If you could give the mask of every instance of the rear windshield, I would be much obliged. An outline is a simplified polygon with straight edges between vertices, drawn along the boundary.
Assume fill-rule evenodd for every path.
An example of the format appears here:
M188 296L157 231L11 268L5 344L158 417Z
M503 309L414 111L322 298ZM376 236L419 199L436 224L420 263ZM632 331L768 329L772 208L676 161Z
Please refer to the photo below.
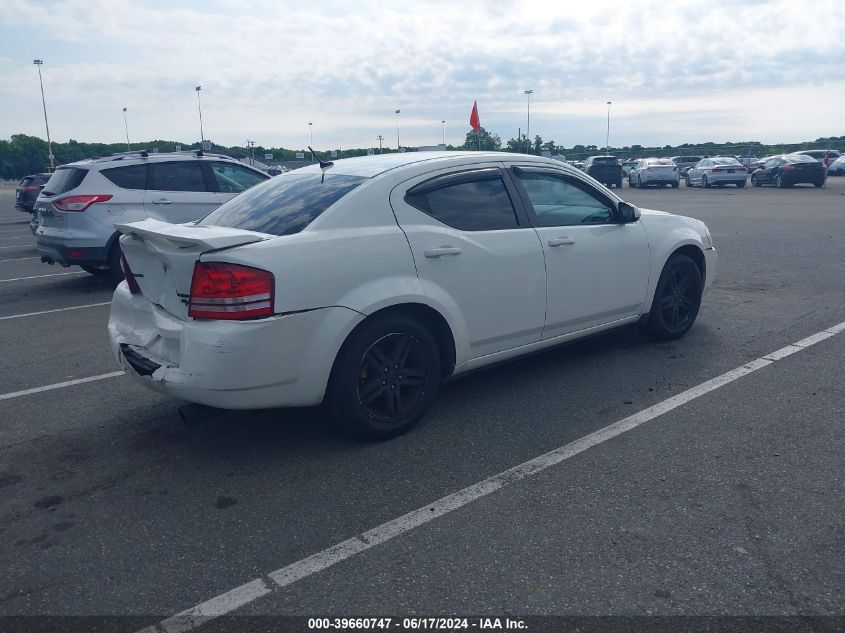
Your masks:
M605 157L597 157L593 158L593 164L611 164L615 165L618 164L616 158L611 156Z
M84 169L68 167L59 167L52 175L46 186L42 191L42 195L49 197L62 194L79 186L89 171Z
M738 160L728 157L719 157L713 159L713 163L720 165L725 165L740 164Z
M648 165L659 165L674 166L674 163L669 159L650 159L646 161Z
M33 177L26 177L20 182L19 186L22 187L30 185L33 181Z
M198 224L230 227L278 235L288 235L300 232L324 211L341 198L365 181L365 177L357 176L325 174L325 179L319 173L300 174L289 172L276 177L252 188L230 200L201 220Z

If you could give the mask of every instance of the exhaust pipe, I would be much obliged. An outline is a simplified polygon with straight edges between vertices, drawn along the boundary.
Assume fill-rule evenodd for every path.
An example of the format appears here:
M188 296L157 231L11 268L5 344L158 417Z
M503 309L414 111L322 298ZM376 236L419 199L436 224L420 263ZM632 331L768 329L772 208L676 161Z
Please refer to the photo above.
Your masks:
M224 414L227 410L195 403L189 403L178 407L178 414L183 423L188 426L195 426L215 419Z

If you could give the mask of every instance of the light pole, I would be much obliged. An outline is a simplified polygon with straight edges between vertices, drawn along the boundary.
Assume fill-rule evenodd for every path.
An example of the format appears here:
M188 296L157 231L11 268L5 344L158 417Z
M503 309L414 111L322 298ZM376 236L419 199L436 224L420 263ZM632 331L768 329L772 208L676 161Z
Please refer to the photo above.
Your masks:
M397 140L397 151L401 150L399 131L399 117L400 111L398 108L396 111L395 109L396 118Z
M127 107L124 107L123 110L126 135L127 147L127 151L131 151L128 132L127 111Z
M247 147L251 148L251 166L253 167L255 166L254 153L254 148L255 142L250 140L246 140Z
M198 102L198 108L200 124L201 132L201 141L204 142L204 138L202 118L201 107L201 103L200 92L202 87L203 86L199 85L194 88L197 94Z
M442 126L442 134L444 150L446 148L445 131L445 120L441 120Z
M524 90L524 93L527 97L527 127L526 138L528 147L527 148L529 155L531 152L531 148L530 125L530 95L534 93L533 88L528 90Z
M52 151L52 147L46 110L46 103L44 95L43 84L40 67L44 61L40 59L36 59L32 62L38 67L39 81L41 90L42 100L48 144L48 156L50 163L50 172L54 171L54 156Z
M313 122L309 122L308 124L309 128L310 142L310 146L313 146Z
M382 143L384 139L384 138L380 133L377 137L377 138L379 142L379 154L383 153L382 152Z
M609 155L609 138L610 116L610 107L612 102L608 100L607 105L608 106L607 113L607 126L606 149L606 155Z

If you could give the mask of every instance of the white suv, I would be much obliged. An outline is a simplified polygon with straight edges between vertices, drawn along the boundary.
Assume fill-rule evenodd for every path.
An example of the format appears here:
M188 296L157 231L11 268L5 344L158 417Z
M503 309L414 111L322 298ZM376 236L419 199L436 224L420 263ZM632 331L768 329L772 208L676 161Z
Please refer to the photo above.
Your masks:
M172 223L183 223L200 219L239 193L269 178L267 174L242 164L227 156L202 152L152 153L141 151L76 162L58 167L39 195L34 206L33 230L42 262L65 266L78 265L91 274L120 276L118 235L115 224L152 218Z

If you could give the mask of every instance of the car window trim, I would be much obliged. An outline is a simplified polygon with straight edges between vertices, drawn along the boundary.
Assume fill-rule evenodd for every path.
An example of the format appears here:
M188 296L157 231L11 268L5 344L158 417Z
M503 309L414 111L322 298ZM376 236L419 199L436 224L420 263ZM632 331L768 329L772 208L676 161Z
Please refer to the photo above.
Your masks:
M587 187L610 207L612 219L606 223L583 225L587 226L597 226L618 224L622 223L618 209L618 204L584 180L565 172L546 167L516 165L512 165L507 170L517 189L521 200L525 208L531 224L535 229L542 228L553 228L540 225L535 210L526 190L518 176L519 171L530 173L540 173L549 175L571 183L576 183L582 187ZM560 225L564 226L578 226L576 225Z

